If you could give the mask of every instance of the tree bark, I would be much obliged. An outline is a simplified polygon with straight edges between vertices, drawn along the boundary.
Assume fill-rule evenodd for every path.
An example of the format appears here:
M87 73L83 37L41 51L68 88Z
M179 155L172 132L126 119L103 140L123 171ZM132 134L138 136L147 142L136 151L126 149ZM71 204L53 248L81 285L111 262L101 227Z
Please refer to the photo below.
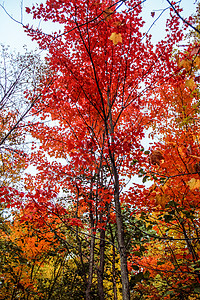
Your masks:
M86 292L86 300L92 300L91 293L92 282L93 276L94 258L95 239L94 228L94 221L92 205L90 202L89 207L90 210L89 215L90 219L91 235L90 248L89 265L88 276ZM90 199L92 199L92 194L93 182L93 178L92 180L91 178L90 193ZM90 177L92 178L92 176Z
M113 244L112 249L112 273L113 291L114 300L117 300L117 294L116 279L116 271L115 264L116 260L115 259L116 255L115 250L115 242L111 226L109 223L112 244Z
M124 233L124 227L122 217L120 199L120 193L119 174L116 166L115 155L114 151L111 151L110 144L109 145L109 153L110 161L114 183L114 199L116 214L117 234L118 244L120 256L121 276L122 288L122 292L123 300L130 300L129 280L128 275L127 260L127 256L125 244ZM112 146L114 143L113 137L114 135L114 129L112 117L112 106L109 99L110 95L110 90L108 87L107 96L107 100L109 111L109 124L107 119L106 121L105 119L105 125L107 133L108 139L108 143L110 143L109 138Z
M105 300L104 295L103 279L104 271L105 255L105 230L103 229L101 229L100 234L100 249L99 253L100 261L99 267L97 271L98 279L98 286L99 300Z
M90 247L90 252L89 265L88 278L87 283L86 296L86 300L92 300L91 295L91 291L93 275L94 258L94 253L95 239L93 234L92 232ZM90 231L93 232L93 230Z
M115 181L114 199L116 212L117 235L118 239L118 244L120 255L121 276L122 288L122 292L123 300L130 300L129 281L128 274L127 261L127 257L125 244L124 233L123 223L122 218L120 201L119 196L119 183L118 174L116 168L113 168Z

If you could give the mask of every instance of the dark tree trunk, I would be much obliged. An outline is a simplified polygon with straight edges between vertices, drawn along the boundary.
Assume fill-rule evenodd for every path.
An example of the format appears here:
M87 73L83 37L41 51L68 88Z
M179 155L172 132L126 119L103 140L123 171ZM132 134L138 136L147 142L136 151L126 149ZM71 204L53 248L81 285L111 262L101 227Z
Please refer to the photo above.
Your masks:
M103 229L101 229L100 234L100 247L99 256L100 260L99 267L97 271L98 279L98 286L99 300L104 300L104 292L103 281L104 269L105 257L104 252L105 254L105 230Z
M128 275L127 260L127 256L125 244L124 233L123 223L122 218L120 201L119 196L119 183L118 176L116 168L114 170L115 184L114 197L116 213L117 233L118 240L118 244L120 255L120 256L121 276L123 300L130 300L129 281Z
M116 257L115 248L115 241L112 230L111 226L110 224L110 228L111 240L113 245L112 248L112 273L113 291L114 300L117 300L117 294L116 279L116 270L115 266L116 262L115 257Z
M88 278L87 283L86 296L86 300L92 300L91 293L92 282L93 276L94 257L95 238L92 233L91 241L90 246L90 252L89 265ZM91 231L93 231L92 229Z
M111 151L109 139L111 141L111 145L115 144L114 143L113 136L114 138L114 129L112 117L112 106L110 102L109 96L110 90L108 89L107 95L107 99L109 110L109 123L107 119L106 121L105 119L105 125L107 133L109 146L109 151L110 165L111 167L114 184L114 199L116 214L117 234L118 244L120 256L121 276L122 288L122 292L123 300L130 300L129 280L128 275L127 260L127 256L125 244L124 233L124 227L122 217L120 199L120 192L119 175L116 164L115 158L115 154L113 150L112 149Z
M95 232L94 228L94 224L93 209L91 202L89 205L89 210L90 210L89 214L90 220L91 234L90 247L89 264L88 276L86 292L86 300L92 300L91 294L92 282L93 276L94 258L95 239L94 231ZM93 180L91 180L90 193L90 199L92 199L92 192L93 184ZM91 177L92 179L92 176Z

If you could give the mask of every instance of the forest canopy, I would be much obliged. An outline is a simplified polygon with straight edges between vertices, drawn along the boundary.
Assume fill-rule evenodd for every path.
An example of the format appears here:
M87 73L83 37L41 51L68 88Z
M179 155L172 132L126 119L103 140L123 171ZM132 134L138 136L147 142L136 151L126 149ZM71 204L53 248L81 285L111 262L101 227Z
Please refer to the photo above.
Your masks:
M180 3L166 0L169 16L166 22L166 35L155 45L149 31L144 32L144 22L142 18L143 1L56 0L25 8L26 12L34 19L53 22L56 29L50 35L37 28L23 24L25 32L48 54L43 59L35 53L27 51L23 54L12 54L2 45L0 72L0 170L1 174L0 197L1 202L0 225L0 299L41 299L56 300L73 299L114 299L200 299L200 225L199 221L200 197L200 127L199 118L200 96L199 85L200 81L199 2L195 15L188 18L183 18ZM150 12L153 27L158 18L156 10ZM144 148L144 140L148 141L148 147Z

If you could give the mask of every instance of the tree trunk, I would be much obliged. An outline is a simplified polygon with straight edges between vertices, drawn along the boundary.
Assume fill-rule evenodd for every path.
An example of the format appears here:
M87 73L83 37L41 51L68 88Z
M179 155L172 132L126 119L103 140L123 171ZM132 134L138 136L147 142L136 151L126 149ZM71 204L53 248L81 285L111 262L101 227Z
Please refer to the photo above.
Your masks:
M93 275L94 257L95 240L94 229L94 221L92 205L90 202L89 207L90 207L90 211L89 215L90 217L91 235L90 248L89 265L88 276L86 292L86 300L91 300L91 291ZM92 199L92 194L93 180L91 180L90 193L90 199Z
M113 277L112 275L113 287L113 292L114 300L117 300L117 294L116 279L116 274L115 261L116 263L115 259L116 255L115 250L115 242L112 230L111 225L109 224L112 244L113 244L112 249L112 273Z
M110 88L108 88L107 95L107 101L109 109L109 124L107 119L105 119L105 125L107 133L108 140L109 146L109 154L112 172L112 174L114 182L114 199L116 214L117 234L118 244L120 255L121 276L122 288L122 292L123 300L130 300L129 280L128 276L127 259L126 249L125 244L123 223L121 211L120 198L120 197L119 174L116 165L115 158L115 154L113 150L111 151L109 139L111 141L111 145L113 145L114 128L113 124L112 115L112 106L109 99L110 95Z
M104 255L105 251L105 230L103 229L101 229L100 234L100 252L99 250L100 262L99 267L97 271L98 279L98 286L99 300L103 300L105 299L104 296L103 277L104 273L104 265L105 259Z
M87 283L86 296L86 300L92 300L91 293L92 281L93 277L93 273L94 257L94 250L95 242L95 238L93 234L93 230L91 230L91 233L92 237L91 235L90 252L89 265L88 278Z
M115 184L114 197L116 213L117 233L118 240L118 244L120 255L120 256L121 276L123 300L130 300L129 281L128 274L127 261L127 257L125 244L124 235L124 231L122 219L121 208L119 197L119 183L118 176L116 168L114 170Z

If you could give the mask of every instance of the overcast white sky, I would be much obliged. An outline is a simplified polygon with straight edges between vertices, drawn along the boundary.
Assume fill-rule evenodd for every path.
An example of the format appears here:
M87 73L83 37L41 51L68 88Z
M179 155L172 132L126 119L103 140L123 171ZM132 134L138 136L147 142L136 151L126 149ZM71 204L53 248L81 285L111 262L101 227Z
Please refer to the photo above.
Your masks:
M4 10L0 6L0 43L6 45L10 45L11 49L15 49L20 52L23 51L23 45L27 45L29 50L35 49L37 47L37 43L32 41L24 32L23 27L19 24L14 21L6 14ZM33 4L37 3L46 2L41 0L0 0L0 4L3 5L10 15L16 20L21 21L21 17L24 24L34 24L41 27L47 32L51 32L51 26L47 26L47 24L38 20L33 23L31 16L25 13L25 7L29 6L30 8ZM156 19L160 12L159 10L167 7L168 5L166 0L146 0L144 7L144 18L149 24L145 27L148 28L152 22ZM163 37L164 31L165 19L168 13L165 13L156 23L151 31L154 40L156 41ZM184 8L182 15L187 16L195 12L195 0L182 0L180 5ZM151 16L151 11L155 11L155 16L153 19Z

